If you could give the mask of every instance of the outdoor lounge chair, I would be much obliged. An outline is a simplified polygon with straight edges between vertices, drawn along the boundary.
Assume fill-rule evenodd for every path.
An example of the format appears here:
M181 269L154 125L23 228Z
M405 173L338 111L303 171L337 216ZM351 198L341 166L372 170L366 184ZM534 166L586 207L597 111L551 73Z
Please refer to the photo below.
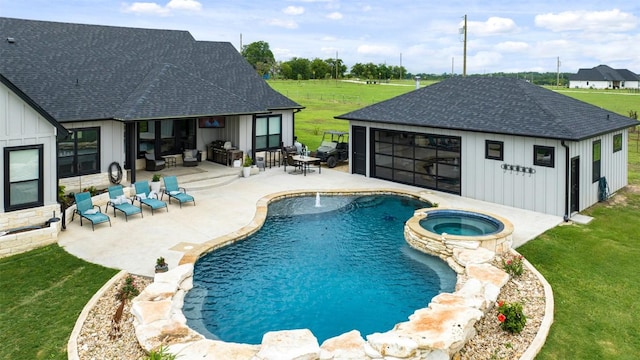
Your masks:
M181 208L182 203L189 202L193 202L195 207L195 200L193 196L186 193L186 188L178 186L178 181L176 176L164 176L163 179L165 186L165 188L161 196L161 200L166 193L169 197L169 203L171 203L171 198L178 200Z
M122 185L114 185L109 187L108 186L108 191L110 199L105 208L105 212L108 212L108 208L110 205L113 207L114 217L116 217L116 210L121 211L125 216L126 221L128 221L128 215L134 215L139 213L143 218L143 213L141 207L135 206L133 199L127 197L124 193Z
M148 206L151 210L153 216L154 210L160 209L164 207L168 210L167 203L158 199L158 194L151 191L149 183L145 180L134 183L135 191L135 200L137 200L142 204Z
M74 195L76 204L76 208L72 216L72 222L74 218L76 213L80 216L80 223L82 227L82 219L84 218L90 221L92 225L92 230L95 230L94 225L108 221L111 227L110 217L106 214L102 213L100 207L92 204L91 194L88 192L84 192L80 193L77 193Z

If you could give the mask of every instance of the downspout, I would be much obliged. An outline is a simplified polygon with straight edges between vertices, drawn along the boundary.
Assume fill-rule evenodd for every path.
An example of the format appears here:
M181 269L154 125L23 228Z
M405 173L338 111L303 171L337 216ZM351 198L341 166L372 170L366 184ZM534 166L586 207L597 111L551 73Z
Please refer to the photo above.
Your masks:
M569 203L570 199L570 160L569 147L565 144L565 140L561 140L561 144L565 149L565 212L563 218L564 222L568 222L570 217Z

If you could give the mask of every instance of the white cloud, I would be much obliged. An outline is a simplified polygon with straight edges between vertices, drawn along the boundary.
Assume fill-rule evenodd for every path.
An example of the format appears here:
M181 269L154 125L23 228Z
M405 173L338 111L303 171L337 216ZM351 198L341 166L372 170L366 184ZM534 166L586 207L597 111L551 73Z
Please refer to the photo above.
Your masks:
M198 11L202 10L202 5L200 2L193 0L172 0L165 6L169 9L192 11Z
M468 21L468 35L472 34L478 36L487 36L508 33L512 33L518 30L517 26L513 20L509 18L495 17L490 17L484 22L472 21ZM462 29L463 24L461 24Z
M542 14L535 17L535 24L539 27L545 28L555 32L576 30L609 32L616 31L628 31L636 28L637 19L633 14L624 12L617 9L602 11L568 11L555 14L553 13Z
M343 15L339 12L333 12L329 14L328 13L327 18L328 18L332 20L339 20L343 18Z
M526 42L512 41L506 41L504 42L498 43L495 47L495 49L504 52L519 52L524 51L529 49L530 47Z
M298 23L292 20L274 19L270 19L272 20L267 20L267 24L273 26L285 28L290 29L294 29L298 28Z
M155 2L135 2L130 4L126 3L123 3L122 10L123 12L140 14L153 15L166 16L170 15L173 10L184 11L202 11L202 5L200 2L193 0L170 0L165 7Z
M137 2L130 4L124 3L122 10L123 12L132 13L144 14L159 15L164 16L169 15L169 11L165 8L156 3L146 2Z
M284 9L283 8L283 13L287 14L288 15L300 15L304 13L305 11L304 7L290 6L289 6Z

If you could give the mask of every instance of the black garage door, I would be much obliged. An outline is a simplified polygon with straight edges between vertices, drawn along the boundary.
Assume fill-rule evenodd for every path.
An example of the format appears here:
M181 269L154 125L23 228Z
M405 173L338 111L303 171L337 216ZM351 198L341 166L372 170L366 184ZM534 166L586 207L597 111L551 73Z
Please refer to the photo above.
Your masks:
M373 177L427 188L457 194L461 193L461 182L460 153L461 141L460 137L418 133L410 133L378 129L372 129L372 146L373 152L372 161Z

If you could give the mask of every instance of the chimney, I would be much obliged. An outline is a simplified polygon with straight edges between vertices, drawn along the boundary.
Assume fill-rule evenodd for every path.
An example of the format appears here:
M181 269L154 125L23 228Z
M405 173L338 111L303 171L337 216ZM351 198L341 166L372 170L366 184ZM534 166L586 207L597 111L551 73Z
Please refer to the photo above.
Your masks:
M420 88L420 76L415 76L416 86L416 90Z

